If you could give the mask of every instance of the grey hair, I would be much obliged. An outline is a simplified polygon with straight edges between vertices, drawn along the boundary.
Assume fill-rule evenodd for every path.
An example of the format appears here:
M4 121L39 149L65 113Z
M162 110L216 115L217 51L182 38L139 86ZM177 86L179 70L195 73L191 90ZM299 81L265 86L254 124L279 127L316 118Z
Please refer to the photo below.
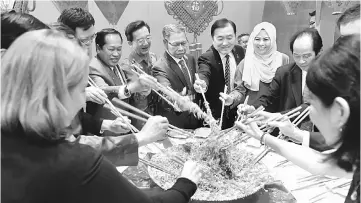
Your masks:
M164 26L162 31L163 37L163 39L167 39L168 40L171 34L174 33L184 33L186 32L186 28L183 26L179 24L169 24Z

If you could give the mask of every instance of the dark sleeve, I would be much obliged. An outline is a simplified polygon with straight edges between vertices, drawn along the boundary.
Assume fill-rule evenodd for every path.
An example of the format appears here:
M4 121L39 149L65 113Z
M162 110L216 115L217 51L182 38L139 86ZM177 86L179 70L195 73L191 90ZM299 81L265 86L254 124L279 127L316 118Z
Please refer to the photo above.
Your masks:
M275 101L279 101L280 97L280 91L282 75L280 71L279 72L280 69L279 68L276 72L275 76L272 81L270 85L267 89L253 105L256 109L257 108L261 106L265 107L266 111L273 112L275 112L275 110L270 108Z
M198 73L200 79L205 81L207 85L207 87L209 86L209 82L211 75L211 66L210 62L207 58L202 55L198 58L198 69L197 73Z
M97 136L88 136L82 135L78 136L75 140L69 140L73 142L90 146L97 151L102 153L106 157L116 166L136 166L138 163L138 149L139 147L138 142L134 134L128 134L128 135L112 137L112 136L101 137Z
M83 133L83 134L87 134L90 133L96 135L100 135L101 126L103 122L103 119L96 119L91 115L81 110L78 115L80 120Z
M94 165L89 174L85 178L81 193L77 193L78 195L79 202L96 202L119 203L119 202L126 203L150 203L154 202L161 203L187 203L196 190L196 185L190 181L182 178L178 179L174 186L170 189L166 191L163 191L156 195L150 196L143 192L124 178L108 160L100 158Z
M152 71L152 75L156 78L158 82L162 84L163 86L167 87L167 86L171 87L171 84L168 77L167 73L164 69L157 66L153 66Z

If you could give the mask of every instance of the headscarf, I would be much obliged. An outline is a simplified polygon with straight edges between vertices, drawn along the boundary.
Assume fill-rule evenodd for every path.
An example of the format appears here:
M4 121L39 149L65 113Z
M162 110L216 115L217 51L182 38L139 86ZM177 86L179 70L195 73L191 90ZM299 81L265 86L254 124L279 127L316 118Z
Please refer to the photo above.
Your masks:
M263 22L255 26L251 34L248 42L246 54L244 60L244 66L242 79L244 83L247 88L253 91L259 91L259 85L260 81L266 83L270 83L274 77L276 71L282 64L282 53L277 51L276 36L276 29L273 24L267 22ZM260 55L255 52L253 43L255 39L255 37L259 34L261 30L265 30L270 38L271 42L269 49L266 54Z

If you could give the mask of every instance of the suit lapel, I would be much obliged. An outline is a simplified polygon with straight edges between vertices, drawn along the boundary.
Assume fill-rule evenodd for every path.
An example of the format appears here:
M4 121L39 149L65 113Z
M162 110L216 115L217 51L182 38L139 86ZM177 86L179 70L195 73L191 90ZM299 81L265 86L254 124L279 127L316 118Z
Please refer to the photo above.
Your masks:
M292 69L291 70L291 85L293 94L295 98L296 104L298 106L302 104L302 72L300 68L295 64L294 64Z
M187 84L184 76L182 71L179 67L178 65L172 57L166 52L165 53L165 58L168 64L168 66L180 80L182 82L183 86L187 87Z
M224 73L222 61L218 52L213 46L213 45L211 46L213 53L216 64L216 67L219 72L222 75L220 76L223 80L224 82Z

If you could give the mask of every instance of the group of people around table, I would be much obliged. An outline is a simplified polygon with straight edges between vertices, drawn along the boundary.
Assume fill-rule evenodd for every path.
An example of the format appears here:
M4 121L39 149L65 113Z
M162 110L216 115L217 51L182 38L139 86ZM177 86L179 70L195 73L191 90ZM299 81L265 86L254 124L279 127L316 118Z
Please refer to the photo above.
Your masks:
M316 29L308 28L298 32L290 39L290 48L294 62L290 63L289 56L277 51L276 27L266 21L256 25L249 37L246 50L236 44L236 26L230 19L217 19L211 27L212 46L197 59L187 53L188 42L184 27L174 24L164 26L162 34L165 51L160 58L150 52L151 42L150 27L143 21L132 22L125 28L125 36L132 51L128 58L121 62L123 38L118 30L110 28L104 29L95 34L93 17L88 11L78 8L67 9L62 12L57 23L47 25L30 15L11 12L1 14L1 47L2 51L1 68L1 171L2 193L1 198L3 202L181 202L188 202L195 192L202 177L201 167L192 160L187 161L176 183L168 190L151 195L133 185L116 170L115 165L138 165L138 147L160 140L165 140L169 124L184 128L194 129L201 126L201 122L190 113L177 110L160 99L151 89L158 82L173 89L199 105L203 103L200 93L204 92L214 118L220 119L223 101L225 105L222 129L234 126L269 147L295 164L314 174L353 178L345 202L360 202L360 186L360 125L360 4L345 11L336 22L342 36L328 50L322 50L322 40ZM245 124L236 120L237 114L251 114L259 105L266 108L257 115L267 120L300 106L310 111L310 119L302 124L311 128L294 126L290 121L268 123L285 135L301 142L310 142L307 147L280 139L260 129L256 122ZM107 98L116 104L119 99L152 115L146 122L117 118L106 106ZM96 56L89 60L89 49L95 38ZM128 121L142 130L137 133L129 133ZM146 73L139 76L131 69L134 63ZM89 78L95 82L96 86L88 86ZM248 97L247 104L242 103ZM227 85L227 92L222 92ZM321 152L331 149L329 153Z

